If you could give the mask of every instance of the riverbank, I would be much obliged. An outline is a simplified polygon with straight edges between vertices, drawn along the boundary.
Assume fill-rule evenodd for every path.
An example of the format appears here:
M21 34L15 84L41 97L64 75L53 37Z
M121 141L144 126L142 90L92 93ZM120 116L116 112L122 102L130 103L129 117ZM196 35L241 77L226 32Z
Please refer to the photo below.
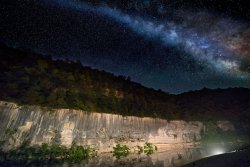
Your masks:
M213 166L226 167L249 167L250 161L250 149L247 150L239 151L222 154L209 157L193 162L182 167L209 167Z

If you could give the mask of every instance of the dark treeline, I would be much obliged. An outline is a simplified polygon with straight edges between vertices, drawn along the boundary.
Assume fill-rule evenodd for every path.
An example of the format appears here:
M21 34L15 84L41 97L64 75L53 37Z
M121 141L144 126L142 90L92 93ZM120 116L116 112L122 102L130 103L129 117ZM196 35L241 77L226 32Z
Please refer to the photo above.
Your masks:
M0 44L0 100L13 101L22 104L38 105L46 107L57 108L69 108L85 110L91 112L102 112L126 115L157 117L170 120L177 119L193 120L226 119L238 121L249 121L250 103L249 104L250 95L250 89L239 88L223 90L218 89L214 90L204 89L200 91L186 93L179 95L172 95L159 90L157 91L153 89L144 87L137 83L131 81L129 77L121 76L117 77L110 73L92 69L88 67L84 67L79 63L75 63L61 60L53 61L49 57L45 57L26 50L15 49L9 48Z
M23 51L7 48L5 46L1 46L1 57L0 68L1 72L0 77L0 95L1 99L6 100L15 101L22 104L35 104L43 106L48 106L54 108L72 108L100 112L108 112L126 115L149 116L161 116L166 115L165 111L168 106L165 102L171 97L171 95L152 89L146 88L135 82L131 82L129 77L121 76L115 77L113 74L102 71L94 70L88 67L84 67L79 63L75 63L61 60L53 61L49 58L43 57L29 51Z

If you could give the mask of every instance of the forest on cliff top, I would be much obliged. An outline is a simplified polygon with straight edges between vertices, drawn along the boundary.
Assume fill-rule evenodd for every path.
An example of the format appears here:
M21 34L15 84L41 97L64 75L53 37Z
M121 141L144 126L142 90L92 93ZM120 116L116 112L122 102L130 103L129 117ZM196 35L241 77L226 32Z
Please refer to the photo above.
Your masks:
M80 62L71 62L67 60L54 60L49 56L40 55L29 50L21 49L14 49L1 44L0 49L0 100L15 102L21 104L38 105L53 108L66 108L79 109L91 112L101 112L144 117L156 117L171 120L175 119L192 120L222 120L226 119L239 122L245 121L249 120L250 105L249 101L250 97L250 90L245 88L216 89L212 90L204 88L203 90L174 95L162 91L144 87L140 84L131 81L129 77L121 76L116 76L110 73L82 66Z

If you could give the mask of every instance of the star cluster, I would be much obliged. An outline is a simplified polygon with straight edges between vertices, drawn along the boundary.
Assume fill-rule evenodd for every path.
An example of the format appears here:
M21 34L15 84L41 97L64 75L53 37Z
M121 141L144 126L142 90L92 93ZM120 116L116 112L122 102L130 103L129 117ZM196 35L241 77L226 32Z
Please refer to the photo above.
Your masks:
M51 54L56 57L66 57L72 59L80 59L83 64L112 72L116 74L129 75L134 80L150 87L158 88L175 93L206 87L216 88L221 87L237 86L250 87L250 26L249 22L210 12L209 10L199 10L193 11L185 9L173 10L170 17L158 18L148 15L141 15L138 13L129 13L120 9L113 8L105 4L95 6L86 2L75 0L43 0L42 4L43 8L47 7L56 12L46 17L59 17L56 22L49 25L53 34L57 34L59 29L59 37L63 39L49 37L45 38L29 33L33 37L28 37L29 40L25 45L45 54ZM54 48L49 50L46 46L46 42L51 42ZM71 23L80 26L73 28L63 27ZM38 46L32 45L33 41L44 41ZM4 40L15 41L19 41L8 36ZM81 29L94 29L92 33L86 32ZM42 27L42 29L47 36L48 27ZM45 17L40 15L35 17ZM21 26L26 26L22 22ZM61 23L61 27L56 24ZM102 24L98 19L102 20ZM32 27L31 31L35 31ZM72 17L77 16L77 19Z

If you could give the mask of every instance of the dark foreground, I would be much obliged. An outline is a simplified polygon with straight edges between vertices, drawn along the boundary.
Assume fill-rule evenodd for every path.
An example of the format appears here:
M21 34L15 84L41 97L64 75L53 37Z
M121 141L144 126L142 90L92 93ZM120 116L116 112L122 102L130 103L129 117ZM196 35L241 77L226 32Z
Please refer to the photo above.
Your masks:
M249 167L250 165L250 149L248 149L246 150L239 151L223 154L214 156L202 159L184 166L185 167L216 167L214 166L223 167Z

